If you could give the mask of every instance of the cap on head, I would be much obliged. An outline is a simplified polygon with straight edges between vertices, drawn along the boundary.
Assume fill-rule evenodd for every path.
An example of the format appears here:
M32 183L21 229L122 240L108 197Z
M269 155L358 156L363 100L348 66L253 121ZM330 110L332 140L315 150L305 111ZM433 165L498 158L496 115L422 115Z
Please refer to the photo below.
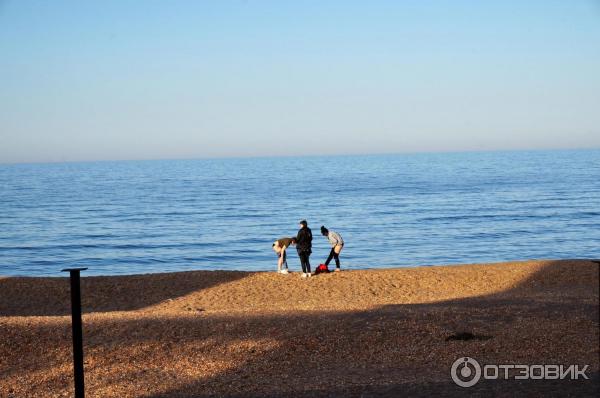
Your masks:
M305 227L307 227L308 224L306 220L302 220L298 223L301 225Z

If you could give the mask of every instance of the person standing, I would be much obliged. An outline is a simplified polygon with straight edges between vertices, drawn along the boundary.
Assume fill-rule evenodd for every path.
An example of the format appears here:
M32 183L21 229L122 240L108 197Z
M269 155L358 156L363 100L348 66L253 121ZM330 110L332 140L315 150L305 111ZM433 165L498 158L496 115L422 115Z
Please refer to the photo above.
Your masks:
M328 266L331 260L335 258L336 267L335 271L338 272L340 271L340 263L339 256L344 246L344 241L340 234L334 231L329 231L325 226L321 226L321 232L323 236L327 237L330 244L332 248L326 261L324 265Z
M287 274L289 273L288 269L286 253L286 249L291 245L295 245L296 241L295 237L290 238L286 237L278 239L273 243L272 247L275 252L278 256L278 273Z
M306 220L302 220L299 224L300 228L297 234L296 241L296 249L301 262L302 270L302 278L311 277L311 272L309 258L312 251L312 232L308 225Z

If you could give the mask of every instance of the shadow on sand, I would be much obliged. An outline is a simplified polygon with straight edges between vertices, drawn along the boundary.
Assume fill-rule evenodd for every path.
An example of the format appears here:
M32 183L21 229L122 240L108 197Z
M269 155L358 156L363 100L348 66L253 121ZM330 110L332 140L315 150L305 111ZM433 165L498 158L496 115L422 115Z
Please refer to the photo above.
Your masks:
M81 284L82 298L82 309L84 313L138 310L171 299L176 298L221 284L231 282L250 276L252 272L222 271L217 272L205 271L190 271L173 273L104 277L86 277L82 274ZM53 316L70 315L70 290L68 277L52 278L9 277L0 279L0 316ZM139 286L145 286L141 292Z
M600 377L598 371L598 265L586 261L555 261L509 290L484 296L422 304L397 304L381 306L367 311L308 313L304 312L292 315L216 315L130 320L101 320L89 322L85 331L87 364L87 389L92 396L103 396L108 388L129 388L129 394L148 397L261 396L273 397L286 396L318 397L349 396L355 397L388 396L595 396L600 392ZM566 364L590 364L589 380L529 380L483 381L468 389L457 387L450 378L449 371L454 360L464 356L476 357L481 363ZM24 331L26 341L38 335L51 335L54 343L69 353L68 327L48 325ZM211 361L225 361L229 365L212 372L212 376L189 380L175 364L185 360L191 366L201 367ZM200 282L191 277L187 285L174 287L166 274L163 288L172 296L175 288L178 295L237 279L236 273L232 273L224 280ZM31 371L68 365L69 357L55 358L48 354L40 357ZM463 331L489 336L489 340L445 341L451 334ZM565 274L584 273L584 281L565 285ZM102 375L106 368L118 365L119 377ZM149 303L141 297L127 308L142 308ZM20 311L2 307L1 313L16 313ZM144 283L139 279L132 279L127 283ZM24 369L4 374L8 377ZM96 289L109 289L99 284Z
M577 270L564 261L555 261L509 290L489 295L424 304L409 304L385 305L369 311L246 319L242 322L255 322L250 340L270 337L273 330L281 332L279 348L246 361L212 378L201 380L159 393L144 395L152 398L167 397L210 396L211 384L235 386L241 391L229 395L236 397L260 396L275 397L289 396L318 397L482 396L561 396L596 397L600 392L599 351L599 289L598 264L581 261ZM449 378L452 362L463 356L470 356L490 364L589 364L588 380L484 380L469 389L459 387ZM587 272L589 284L564 286L565 273ZM474 332L487 338L468 341L446 341L453 332ZM268 363L275 363L272 374L265 372L257 378L254 370ZM284 332L292 324L298 325L303 334ZM294 352L295 363L285 361L285 354ZM236 332L221 337L226 341L240 335ZM289 379L301 381L290 388ZM319 378L332 380L327 383L318 383Z

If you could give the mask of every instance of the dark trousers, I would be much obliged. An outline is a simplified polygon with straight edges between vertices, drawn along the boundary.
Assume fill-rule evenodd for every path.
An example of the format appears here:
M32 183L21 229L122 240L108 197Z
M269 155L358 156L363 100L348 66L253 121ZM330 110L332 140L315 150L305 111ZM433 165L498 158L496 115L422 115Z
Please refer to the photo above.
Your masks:
M331 260L335 258L336 268L340 268L340 265L339 254L335 252L334 248L332 248L326 261L325 264L326 265L328 266Z
M303 273L311 273L310 263L309 261L309 257L311 253L308 251L299 251L298 253L300 260L302 268Z

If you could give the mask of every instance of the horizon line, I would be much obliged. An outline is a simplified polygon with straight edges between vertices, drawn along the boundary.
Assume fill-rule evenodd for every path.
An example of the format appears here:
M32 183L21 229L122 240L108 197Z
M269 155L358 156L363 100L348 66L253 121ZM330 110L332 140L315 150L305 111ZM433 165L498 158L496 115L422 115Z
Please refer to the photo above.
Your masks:
M113 162L138 162L161 161L181 161L204 160L217 160L221 159L226 160L252 159L289 158L330 157L374 156L390 156L413 155L438 154L484 153L519 152L535 152L584 151L591 151L600 150L600 147L571 147L569 148L526 148L504 149L477 149L449 150L429 151L383 152L354 153L336 154L325 153L303 154L295 155L291 154L285 155L231 155L187 157L172 157L113 159L68 160L58 160L26 161L4 162L0 161L0 166L29 165L56 164L94 163Z

